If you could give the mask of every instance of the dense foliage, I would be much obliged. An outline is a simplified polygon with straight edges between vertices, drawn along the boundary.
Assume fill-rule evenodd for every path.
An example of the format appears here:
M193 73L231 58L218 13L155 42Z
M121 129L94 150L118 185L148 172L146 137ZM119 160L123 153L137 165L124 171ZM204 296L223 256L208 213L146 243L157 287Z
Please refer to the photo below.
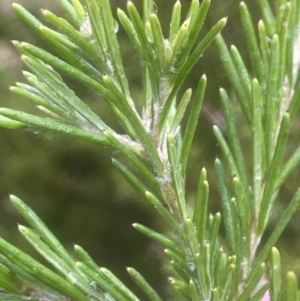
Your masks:
M6 108L0 109L2 127L69 136L116 150L122 154L126 161L113 154L112 164L161 217L166 226L163 235L139 223L132 224L135 229L164 246L164 252L172 267L169 281L173 290L172 300L260 300L264 297L273 300L298 300L297 278L293 272L287 272L286 281L282 281L280 256L277 249L273 247L296 209L300 200L300 189L291 198L267 240L262 240L272 216L280 189L300 160L300 148L291 151L287 139L299 107L299 17L300 1L277 1L273 9L266 0L257 1L262 17L256 30L247 6L243 1L239 5L244 37L247 42L249 61L245 60L234 45L229 51L221 33L228 19L220 18L205 31L201 31L210 7L210 0L192 1L183 19L179 0L174 4L167 35L159 20L156 5L150 0L143 1L142 18L133 2L128 1L126 11L118 8L116 16L112 11L109 0L86 0L81 3L77 0L58 0L68 18L62 18L46 9L41 12L47 22L42 23L19 4L13 3L14 10L56 53L49 52L26 42L13 42L28 70L23 72L28 84L19 83L10 90L31 100L41 112L32 113ZM28 294L32 300L139 300L137 296L108 269L98 266L81 246L75 245L76 261L31 209L17 197L11 196L12 204L33 228L19 226L20 233L51 265L54 269L44 265L2 238L0 240L0 285L3 289L1 300L25 300ZM189 184L187 173L191 148L207 84L207 75L200 76L194 91L185 87L188 76L209 45L215 40L222 64L233 91L229 95L223 87L219 90L224 120L223 128L214 124L213 131L222 152L222 159L216 159L214 164L222 211L209 216L209 184L205 167L200 171L197 192L188 202L186 190ZM69 87L58 71L91 88L106 103L121 127L116 126L100 111L98 115ZM118 37L121 25L140 59L141 91L135 93L125 69ZM126 270L150 301L163 300L138 271L130 267ZM250 138L251 152L243 147L237 122L241 119ZM222 221L224 235L219 233Z

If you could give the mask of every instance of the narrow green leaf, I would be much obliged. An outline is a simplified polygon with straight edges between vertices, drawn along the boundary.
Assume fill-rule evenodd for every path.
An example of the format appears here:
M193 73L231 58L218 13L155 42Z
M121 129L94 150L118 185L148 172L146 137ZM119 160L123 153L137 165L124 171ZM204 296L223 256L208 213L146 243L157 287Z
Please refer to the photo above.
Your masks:
M134 175L127 167L117 160L113 158L112 161L113 166L117 169L132 186L143 195L146 193L144 192L148 190L147 186ZM134 159L138 165L143 164L143 163L135 157ZM151 172L143 165L143 168L147 170L145 171L149 174L151 174ZM151 175L151 179L153 176L154 175ZM130 155L132 156L132 152ZM130 151L127 152L130 153Z
M146 58L146 50L142 47L140 42L139 37L132 23L125 13L120 9L118 8L117 12L118 16L119 19L122 25L130 39L133 45L142 57Z
M132 226L138 231L150 238L156 241L161 244L165 247L183 256L184 258L185 254L184 251L173 241L168 238L168 237L140 224L136 223L135 222Z
M40 239L36 233L30 229L23 226L19 226L19 231L34 248L52 265L61 273L66 277L66 279L81 291L87 295L91 296L97 300L102 300L102 295L97 292L89 286L88 278L86 276L75 264L71 266L63 260L56 254L50 250L49 246L40 240Z
M250 14L245 3L241 1L240 6L240 10L242 22L247 42L250 54L252 64L254 68L255 72L255 74L261 84L265 83L262 60L257 41L255 34L254 28L252 23Z
M179 29L180 24L181 12L181 4L179 0L177 0L173 7L171 19L170 25L169 38L170 43L173 44L175 38Z
M8 292L12 293L17 294L19 295L20 293L19 289L14 285L10 279L5 279L1 274L0 276L0 285L1 289L2 289ZM0 296L0 301L1 299L1 294ZM19 285L20 287L20 284Z
M130 301L129 300L131 299L129 299L122 293L110 282L106 280L103 276L101 271L97 273L92 269L91 270L88 266L81 262L77 262L77 266L87 275L93 280L103 289L109 293L118 300ZM138 299L134 301L138 301L140 299ZM109 300L105 299L103 299L107 301Z
M180 69L174 80L174 86L176 86L179 82L181 86L181 84L191 69L203 54L205 50L212 42L221 31L226 24L227 20L226 18L221 18L202 39L183 66Z
M156 51L153 51L153 45L149 42L142 19L141 19L137 10L134 4L130 1L128 1L127 4L127 10L129 14L132 23L138 36L141 46L145 51L146 56L145 59L151 75L151 79L153 90L154 95L158 96L159 87L158 86L158 80L160 77L158 68L155 56Z
M157 49L158 60L160 65L160 70L162 71L164 70L166 66L165 52L165 44L162 30L161 25L158 18L156 14L152 13L150 17L151 28L152 30L154 41L155 44Z
M212 291L212 301L218 301L222 300L220 298L220 293L218 288L213 288Z
M275 192L274 187L278 177L280 169L278 168L281 164L282 160L286 147L287 140L290 127L290 120L289 115L290 114L286 113L283 118L281 123L280 130L278 136L277 142L271 164L268 179L265 188L259 211L258 226L257 231L259 235L262 235L265 228L269 220L273 207L275 198L273 196Z
M249 125L251 125L252 118L251 117L251 110L250 105L247 101L247 99L243 95L247 95L240 78L238 74L232 59L228 50L225 42L222 36L220 34L216 37L215 41L219 50L220 53L222 53L221 60L223 64L228 77L232 85L233 85L234 91L241 106L244 114L246 118Z
M45 30L45 27L41 26L40 29L40 34L43 39L53 48L54 48L63 59L72 66L83 72L97 81L102 75L104 73L96 69L90 57L85 54L78 46L70 48L67 44L71 44L67 42L62 42L58 39L56 34L49 34L49 31ZM88 58L90 61L89 63Z
M172 267L177 274L187 283L189 283L190 277L190 268L188 266L184 266L176 261L172 260L171 259L171 263Z
M272 12L269 4L267 0L258 0L261 10L263 19L265 24L266 24L267 31L269 36L273 36L275 32L276 24L274 16Z
M251 200L247 198L246 198L244 190L245 190L240 180L236 177L233 178L233 183L236 197L236 201L238 209L238 212L241 224L242 247L243 251L243 255L245 259L245 268L244 266L245 270L249 264L250 252L250 232L251 234L250 224L252 211L251 204Z
M69 104L69 99L73 100L73 95L66 97L66 95L61 93L62 92L56 93L55 89L42 82L35 76L29 72L25 71L24 70L23 74L32 86L24 84L17 83L18 87L23 90L20 94L28 97L35 102L40 105L52 112L52 113L56 118L60 115L64 119L69 121L71 125L77 125L78 127L82 127L83 120L82 116L79 116L73 106ZM97 124L102 123L99 118L95 118L98 120Z
M241 217L238 208L237 201L234 197L231 200L231 208L232 212L233 222L235 224L234 231L233 235L234 235L236 243L236 248L235 252L236 260L234 264L235 264L236 268L231 280L232 289L233 293L234 296L238 296L239 292L239 288L242 274L245 273L245 262L248 262L249 258L245 256L244 251L245 246L244 245L244 241L245 237L243 236L241 222Z
M81 20L79 21L84 21L85 17L86 17L86 13L83 6L82 5L79 0L72 0L72 4L76 12L78 17Z
M291 6L290 15L288 21L288 30L289 34L287 36L286 46L287 60L287 70L289 85L293 89L296 82L297 78L296 79L297 74L295 74L294 57L294 46L297 40L296 39L298 34L297 31L298 21L297 23L298 14L296 10L297 4L296 5L296 0L293 0L289 1Z
M41 35L45 37L50 40L57 42L59 44L61 44L66 47L72 51L76 51L78 48L76 44L75 44L71 41L66 36L55 31L45 26L40 26L39 28Z
M165 208L164 204L161 203L151 192L147 191L146 190L145 195L148 200L158 211L162 217L171 227L176 232L180 234L181 238L183 238L185 241L185 234L181 227L175 219L173 215Z
M20 279L20 277L19 277L6 266L2 264L0 264L0 275L1 279L6 281L12 285L10 286L15 288L11 290L13 291L11 292L17 293L20 291L15 287L20 287L24 284L24 280Z
M29 54L58 69L62 71L68 75L82 82L88 86L94 89L103 95L109 100L111 95L109 91L100 83L92 78L81 71L75 68L69 64L61 60L47 52L39 48L27 43L22 42L18 48L16 45L18 44L14 43L14 44L17 48Z
M94 270L95 273L99 272L99 267L93 260L89 255L82 247L78 245L74 245L74 249L76 253L76 254L83 263L87 265L90 269Z
M145 29L148 40L151 44L154 44L154 39L153 32L152 30L150 21L147 21L144 26L145 26Z
M30 229L21 225L18 226L18 227L21 234L45 259L68 279L70 274L76 281L76 285L83 285L88 282L86 277L82 274L76 272L77 268L75 264L71 264L63 259L57 254L51 250L47 244L42 241L37 233ZM75 265L76 269L73 269Z
M279 89L278 94L278 99L282 101L281 102L280 115L282 116L289 108L292 96L289 91L285 91L287 90L283 87L287 84L288 79L287 76L287 49L288 27L288 21L284 21L279 32L279 43L280 47L279 62L279 68L278 85ZM285 12L284 16L285 20L288 20L290 15L290 11L291 7L289 2L285 6ZM289 95L290 93L289 97L286 97L287 92ZM290 113L289 111L290 115L291 117L291 111Z
M222 282L224 277L226 277L225 274L225 270L227 259L226 255L223 250L223 248L220 248L217 252L214 259L215 261L213 272L214 285L215 287L219 287L220 286Z
M289 301L298 300L298 281L296 276L294 272L290 271L289 271L286 276L286 300Z
M53 283L53 282L48 280L40 275L37 277L36 273L33 273L31 269L27 267L17 260L11 259L10 260L1 254L0 255L0 263L8 268L14 273L26 281L27 281L35 285L44 291L45 295L50 295L53 297L57 297L61 295L62 291L61 287L57 284Z
M196 254L199 250L199 244L198 242L196 229L194 224L191 218L190 219L189 217L185 219L185 226L187 234L189 246L192 254Z
M189 73L192 68L195 64L200 58L205 50L211 43L220 32L226 23L226 19L223 18L213 26L211 30L208 32L195 49L191 55L183 65L174 76L173 81L173 88L165 104L160 116L159 127L159 133L161 133L169 113L172 107L174 96L176 95L184 81L186 77Z
M231 201L230 193L228 187L227 188L226 178L223 166L220 160L216 159L214 164L216 173L217 175L219 192L221 197L221 203L223 212L222 216L223 216L226 232L226 236L230 250L233 252L236 250L236 244L234 234L234 230L235 224L234 226L230 203Z
M70 3L68 0L58 0L58 1L60 5L67 14L71 19L74 24L78 27L80 26L80 19L79 19L75 9L74 8Z
M190 19L189 19L185 21L180 28L172 44L172 65L175 66L182 51L182 48L188 35L188 32L190 24Z
M271 253L270 273L271 291L270 289L272 301L276 301L279 300L279 296L281 289L281 265L280 254L278 250L274 247L273 246Z
M136 301L141 300L138 298L124 285L112 272L105 268L100 268L101 271L103 275L106 279L108 281L117 288L117 290L121 292L121 294L127 298L129 300Z
M107 58L108 51L108 47L105 32L102 18L100 18L101 15L99 6L97 0L92 0L90 1L84 0L85 6L87 10L88 14L88 18L85 22L89 22L92 27L92 32L96 39L100 52L100 57L102 57L107 63L108 57Z
M227 162L229 166L231 173L232 176L238 176L239 178L239 173L235 163L235 161L232 154L230 149L227 143L224 138L222 133L216 125L213 126L213 131L216 138L224 156L224 158Z
M237 48L233 45L231 47L231 53L233 62L238 75L241 81L242 87L243 85L243 90L246 92L247 102L250 103L251 93L251 79L244 62Z
M171 277L169 277L169 281L171 285L174 289L177 295L179 295L185 300L189 298L189 290L188 285L184 282L180 280L175 279Z
M24 123L32 126L36 128L51 132L56 133L62 134L75 137L92 143L99 144L106 146L111 146L111 143L103 136L93 134L62 123L57 121L55 121L49 118L40 117L22 112L10 109L4 108L0 108L0 114L4 116Z
M262 58L263 66L266 77L269 78L270 60L269 40L264 22L261 19L258 24L258 32L260 45L260 49Z
M37 90L33 87L28 85L17 83L18 87L10 87L10 90L15 93L19 95L24 96L28 98L32 101L38 105L42 106L52 112L59 116L60 116L66 119L71 119L74 121L76 120L72 118L73 116L67 112L56 105L51 103L43 97L39 96L39 91Z
M82 49L85 56L90 58L95 66L103 73L108 73L107 66L104 61L100 58L99 54L94 46L90 42L90 41L79 32L69 23L64 19L57 16L51 12L47 10L43 10L42 12L47 21L48 21L58 29L60 30L67 36L77 45Z
M198 301L200 297L200 295L197 289L197 287L193 280L191 279L190 278L189 284L189 288L191 295L191 297L192 301Z
M145 23L150 20L150 15L152 14L153 10L154 3L153 0L144 0L143 3L143 18Z
M172 182L174 186L176 197L177 198L173 201L177 203L177 205L174 204L175 208L178 206L180 211L180 216L177 217L181 219L181 220L186 218L186 202L184 192L184 185L182 177L181 169L177 150L178 145L176 143L175 137L171 136L168 136L167 140L168 152L170 162L170 166L172 178Z
M24 7L17 3L12 3L12 7L17 14L34 30L38 33L39 33L39 26L40 26L44 25L36 18L24 8Z
M220 90L220 94L222 109L224 113L228 135L227 135L231 151L234 158L235 163L242 181L244 189L243 195L248 199L248 202L250 202L250 197L248 194L248 189L249 185L246 168L245 161L240 142L238 135L238 131L235 122L235 118L233 109L228 96L225 90L221 88ZM250 209L249 212L250 214Z
M198 183L197 194L194 207L194 212L193 221L197 230L198 236L198 241L200 245L203 245L205 240L206 229L207 217L208 197L209 193L209 187L206 176L206 170L203 168L200 175Z
M23 123L9 118L4 116L0 116L0 126L5 128L12 129L24 129L28 127L26 123Z
M60 102L55 101L59 107L62 101L68 111L71 111L74 116L78 115L79 126L81 122L83 124L80 126L82 129L94 127L94 131L98 132L101 130L108 128L96 113L95 113L79 98L75 94L62 80L59 74L54 70L50 67L37 60L32 59L28 57L22 57L25 64L36 74L41 83L46 83L48 89L52 95L51 88L54 92L54 97L59 98Z
M288 4L287 0L277 0L276 7L276 29L279 33L285 19L284 18L284 14L286 5Z
M291 119L291 122L295 118L299 110L300 102L300 81L299 81L296 86L295 89L293 96L292 94L292 99L287 99L290 101L288 111L290 115Z
M190 89L188 89L184 94L179 104L174 117L172 125L170 130L170 134L173 136L175 136L177 132L185 112L188 104L191 98L192 94L192 90Z
M181 51L177 60L179 62L173 67L177 68L181 66L186 60L195 43L201 29L205 20L210 4L210 0L203 0L199 9L199 2L200 1L196 0L191 2L190 8L187 16L187 20L190 20L190 25L188 29L188 33L187 37L184 42L182 51Z
M135 282L146 295L150 301L162 301L162 300L152 287L149 284L141 274L139 273L133 268L128 267L127 270L127 271L132 278Z
M98 2L100 14L103 24L107 42L109 54L109 60L111 61L114 72L122 91L126 97L129 97L129 90L127 78L125 72L123 65L120 49L115 30L114 25L114 19L113 19L109 0L102 0ZM96 19L98 23L100 18Z
M229 296L228 296L231 292L231 286L234 270L235 272L236 267L234 263L231 263L227 269L226 274L226 280L224 284L220 287L223 287L223 290L221 295L225 300L229 298Z
M59 287L59 292L69 296L75 300L82 301L90 301L85 295L72 285L69 281L65 280L59 276L36 261L28 255L7 242L0 237L0 252L3 254L11 254L11 260L19 261L23 265L27 266L27 272L31 271L31 275L33 275L37 278L42 277L40 278L45 278L47 282L53 283L55 288L58 289Z
M83 121L84 118L77 113L72 101L70 106L69 100L73 100L73 96L74 94L67 97L59 91L60 92L56 93L55 89L51 88L46 84L38 80L38 78L29 72L25 71L23 73L28 81L32 86L24 84L18 83L17 84L19 88L16 88L16 92L22 95L28 97L32 101L36 102L40 106L45 108L51 112L50 116L54 116L56 118L59 116L63 117L65 120L69 121L70 125L76 125L79 127L83 127L83 123L88 121ZM96 123L98 124L102 122L101 121ZM96 119L100 120L99 118Z
M186 20L188 19L192 19L196 16L198 15L199 9L199 1L197 0L191 0L189 8L186 16Z
M211 253L211 257L215 256L217 246L218 247L219 247L218 244L219 231L221 220L221 215L218 211L213 217L212 223L209 230L209 238Z
M208 289L208 291L211 291L212 279L211 271L210 269L211 255L211 247L209 243L207 243L204 245L203 252L203 257L205 273L205 278L206 286Z
M254 211L255 215L258 215L261 200L263 175L264 163L264 155L263 157L264 149L264 140L262 124L262 98L261 89L258 81L254 78L252 85L252 115L253 121L252 125L253 141L253 183Z
M274 35L272 40L271 53L270 68L268 84L268 88L266 100L265 119L265 149L267 162L267 167L269 167L273 153L274 147L276 140L276 121L278 117L278 108L280 105L280 100L278 100L278 86L279 64L279 45L278 36Z
M249 277L248 280L251 281L259 269L261 264L267 257L272 248L281 234L290 220L292 216L299 204L300 200L300 189L298 189L296 193L283 213L279 221L276 225L271 235L267 241L264 245L262 249L259 253L257 258L256 259L252 269Z
M72 258L58 240L53 234L46 226L43 222L22 200L15 196L11 194L10 198L13 205L18 212L34 229L42 238L57 256L63 261L67 263L70 268L76 272L79 272ZM84 276L80 274L80 276Z
M170 259L174 261L180 265L185 269L183 270L189 270L189 267L186 256L183 256L179 253L173 251L169 249L165 249L164 252Z
M180 161L182 168L182 173L185 179L186 168L187 162L189 155L192 142L195 132L198 121L201 108L204 96L206 85L207 80L205 75L203 75L200 80L195 94L194 101L192 106L191 111L186 128L183 140L182 147L182 151L180 159Z

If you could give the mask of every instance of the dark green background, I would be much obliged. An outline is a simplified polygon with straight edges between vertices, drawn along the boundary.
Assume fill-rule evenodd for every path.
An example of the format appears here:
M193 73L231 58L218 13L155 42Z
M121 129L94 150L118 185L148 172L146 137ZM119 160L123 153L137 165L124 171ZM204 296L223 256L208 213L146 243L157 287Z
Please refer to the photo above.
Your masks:
M139 222L158 231L163 231L163 223L147 205L141 196L111 167L111 155L122 158L118 153L68 137L25 131L0 130L0 232L5 238L29 252L36 255L17 232L17 223L24 223L11 206L8 198L9 194L16 194L32 207L71 252L74 243L81 245L88 251L98 264L109 268L124 280L132 285L125 271L125 266L132 266L139 270L164 296L169 293L165 290L167 267L162 263L163 249L134 230L130 225L134 222ZM204 165L208 170L211 188L210 201L210 211L214 213L219 210L219 196L216 190L214 173L212 167L214 159L221 154L212 132L212 125L216 124L226 133L219 105L218 88L224 87L231 91L219 59L217 51L213 44L207 51L194 69L185 86L194 88L202 74L206 72L208 79L208 86L188 168L187 199L192 199L195 193L198 174ZM1 0L0 5L0 105L34 112L38 112L29 101L12 94L7 87L17 81L25 81L21 73L23 66L17 52L13 47L9 40L24 40L52 50L12 12L10 0ZM236 44L245 58L246 50L238 12L238 0L212 0L211 9L203 31L207 31L219 18L229 16L228 24L223 32L228 44ZM278 244L284 260L284 271L292 268L299 274L299 210ZM138 60L121 27L119 33L124 59L134 98L138 101L142 88ZM76 93L107 121L115 130L123 131L114 119L104 101L96 93L66 77L66 81ZM282 211L299 185L298 167L280 193L280 200L269 229L271 231ZM59 7L51 0L22 0L17 1L42 20L40 8L45 8L61 14ZM249 129L245 125L238 107L236 107L237 119L246 156L250 167L251 162ZM159 16L166 34L170 17L170 10L175 1L157 1ZM299 123L295 122L287 154L291 152L300 142ZM256 24L258 20L258 10L253 0L246 2L249 6ZM114 0L111 5L125 9L126 1ZM182 1L184 13L190 1ZM140 7L142 1L133 1ZM247 65L252 68L246 58Z

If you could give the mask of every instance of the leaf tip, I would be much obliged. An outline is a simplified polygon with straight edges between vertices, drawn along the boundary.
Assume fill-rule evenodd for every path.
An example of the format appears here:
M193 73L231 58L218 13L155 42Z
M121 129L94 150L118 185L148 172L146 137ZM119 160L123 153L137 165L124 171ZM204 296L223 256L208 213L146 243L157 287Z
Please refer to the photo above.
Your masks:
M219 164L221 162L218 157L217 159L216 157L215 162L215 164Z
M10 197L9 195L11 201L13 202L18 201L18 199L15 195L11 194L10 193ZM1 107L0 110L1 112Z
M225 24L224 25L227 23L228 17L228 16L224 17L219 21Z
M21 43L19 41L15 40L11 40L11 42L15 47L15 45L19 45Z
M127 9L129 9L133 7L134 7L134 5L132 1L127 1Z
M21 232L25 232L26 228L25 226L18 224L18 230Z
M287 274L287 278L295 278L295 273L292 271L288 271Z

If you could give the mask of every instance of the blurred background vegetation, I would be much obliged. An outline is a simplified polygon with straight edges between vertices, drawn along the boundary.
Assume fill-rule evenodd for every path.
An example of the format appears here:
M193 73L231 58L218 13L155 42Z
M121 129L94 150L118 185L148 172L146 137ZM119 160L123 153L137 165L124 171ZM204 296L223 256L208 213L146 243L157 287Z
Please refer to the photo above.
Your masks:
M74 243L81 245L86 249L99 265L107 267L119 276L132 288L132 284L126 274L125 267L132 266L139 270L164 297L169 293L165 290L167 268L162 262L163 248L136 232L131 225L135 221L160 231L164 226L160 220L146 204L142 198L111 166L111 155L122 157L108 149L63 136L45 134L31 131L15 131L0 129L0 234L13 243L32 254L34 253L17 232L16 224L23 222L10 205L8 197L12 193L23 199L44 221L71 252ZM208 79L208 86L198 128L189 163L188 172L187 198L192 200L196 190L197 177L203 165L208 169L210 188L210 212L216 212L220 210L218 193L216 189L213 162L220 153L212 132L212 125L216 124L226 133L219 105L218 88L222 87L231 90L220 62L216 48L212 45L205 53L204 57L194 69L185 86L194 88L202 74L206 72ZM21 71L24 67L17 52L9 40L23 40L53 51L14 14L9 0L1 0L0 5L0 105L33 112L37 110L30 102L11 93L8 87L18 81L24 81ZM228 16L228 24L223 33L229 45L234 44L238 47L250 68L238 11L239 0L212 0L211 8L204 27L205 32L221 17ZM277 244L284 260L284 272L291 268L299 275L300 271L299 258L299 224L300 208ZM139 62L123 30L119 28L119 37L134 99L138 102L142 89L141 74L138 67ZM64 78L70 87L109 124L122 133L122 128L114 119L104 101L94 92L68 78ZM300 173L298 168L282 189L272 223L269 227L269 232L300 183ZM55 1L45 0L17 0L41 20L40 8L48 9L58 14L63 15ZM237 121L249 167L251 163L251 142L249 131L239 110L236 105ZM171 9L175 1L157 0L158 13L164 29L167 34ZM287 156L300 144L299 121L292 132ZM254 24L258 21L258 9L254 0L245 1L253 14ZM114 12L117 6L125 10L126 0L111 0ZM190 1L181 1L186 13ZM137 0L133 2L141 9L142 1Z

